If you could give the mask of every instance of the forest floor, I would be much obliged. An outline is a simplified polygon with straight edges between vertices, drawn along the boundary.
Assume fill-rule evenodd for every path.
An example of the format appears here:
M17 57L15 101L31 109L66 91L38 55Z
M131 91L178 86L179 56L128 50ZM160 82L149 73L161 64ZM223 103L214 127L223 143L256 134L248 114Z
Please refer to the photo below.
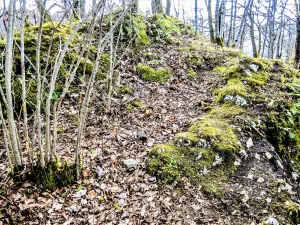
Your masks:
M0 207L0 224L156 224L257 224L272 216L285 225L285 214L280 214L270 206L271 202L275 202L281 190L288 191L293 196L292 186L285 182L285 174L271 144L265 139L254 133L244 131L239 135L241 144L247 149L239 153L241 161L236 172L223 184L224 193L221 197L216 194L203 192L200 186L193 186L187 180L180 189L173 185L159 185L157 178L147 173L148 151L156 145L170 142L176 133L188 130L190 120L196 120L208 113L207 105L211 108L217 104L213 91L222 82L221 76L210 69L199 71L195 78L189 79L184 76L185 68L179 68L177 57L179 53L177 45L155 45L143 51L159 55L159 59L176 70L173 78L164 83L144 82L133 70L134 63L129 53L119 67L122 85L126 84L134 90L134 94L126 94L113 97L111 113L107 114L103 111L104 100L101 81L94 94L83 142L84 163L83 178L79 183L52 191L40 191L34 184L26 182L21 185L13 183L8 174L8 166L5 161L5 151L0 149L0 174L1 178ZM58 153L63 161L71 158L76 140L76 119L78 95L72 94L64 103L64 110L61 115ZM128 159L135 159L139 164L133 171L129 171L123 162ZM142 106L128 109L128 102L138 98ZM259 113L259 106L253 107L254 113ZM238 127L241 122L237 120L234 125ZM145 135L144 139L136 136ZM270 96L276 97L271 91Z

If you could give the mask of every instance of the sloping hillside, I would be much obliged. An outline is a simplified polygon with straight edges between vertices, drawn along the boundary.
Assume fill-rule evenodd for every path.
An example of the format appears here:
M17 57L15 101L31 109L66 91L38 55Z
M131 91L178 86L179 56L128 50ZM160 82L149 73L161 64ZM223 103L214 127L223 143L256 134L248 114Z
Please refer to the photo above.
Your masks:
M34 224L97 224L278 224L300 224L300 189L299 184L300 150L299 113L300 73L279 60L255 59L243 56L238 50L218 46L199 36L194 37L191 30L179 22L167 17L160 16L143 20L139 17L134 18L136 36L127 34L124 29L123 38L124 46L128 46L128 40L133 36L134 44L129 48L123 47L118 54L120 60L115 71L113 103L111 113L107 114L105 109L106 81L98 79L85 131L84 152L84 167L82 181L69 187L43 192L33 183L25 182L21 186L4 179L0 202L0 217L5 223ZM63 104L63 112L59 120L60 134L58 146L61 161L67 160L70 155L74 154L70 144L74 142L77 126L76 116L78 100L80 96L75 90ZM2 161L0 168L6 172L6 164Z

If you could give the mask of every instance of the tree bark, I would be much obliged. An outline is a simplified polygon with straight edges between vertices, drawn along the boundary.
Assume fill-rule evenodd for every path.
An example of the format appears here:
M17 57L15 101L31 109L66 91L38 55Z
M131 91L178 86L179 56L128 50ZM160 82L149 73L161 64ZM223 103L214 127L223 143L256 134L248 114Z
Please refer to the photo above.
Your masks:
M153 0L151 1L152 13L154 14L158 14L163 13L163 11L162 0Z
M7 39L6 44L5 68L5 85L6 91L7 111L8 125L9 131L9 135L12 147L12 150L14 155L15 165L17 166L21 166L22 162L21 161L21 156L19 151L17 139L16 128L14 119L14 115L12 95L12 89L11 85L12 83L11 79L12 71L12 65L13 45L14 29L15 9L15 0L10 0L9 4L8 13Z
M253 56L254 58L258 58L258 56L259 58L258 53L255 40L254 22L254 17L253 12L251 12L249 13L250 25L250 35L252 44L252 48Z
M242 19L237 35L235 39L235 48L240 48L240 46L243 30L244 32L246 22L248 15L248 11L251 11L250 5L253 0L248 0L248 2L246 6L245 7L244 13Z
M296 37L295 54L294 67L298 69L300 68L299 66L300 56L300 11L299 13L300 7L300 0L298 0L296 3L297 20L296 24L297 34L296 32Z
M230 21L230 25L229 29L228 33L229 31L228 37L227 44L228 48L231 44L233 31L233 23L234 19L233 21L234 16L233 18L234 14L234 0L232 0L231 2L231 6Z
M195 29L195 33L197 36L198 26L198 0L194 0L195 5L194 12L195 10L194 25Z
M166 15L169 16L171 15L171 0L166 0Z
M207 3L208 18L209 28L210 38L211 42L214 42L215 41L214 32L213 21L212 17L212 13L211 0L208 0Z
M42 97L41 86L42 88L40 65L40 50L41 46L42 30L42 26L44 18L44 7L41 6L42 3L39 3L38 6L39 7L40 21L38 33L37 47L36 52L36 64L37 84L37 103L36 110L37 128L37 132L38 146L40 154L40 163L41 167L45 167L45 157L46 159L46 163L48 159L46 153L46 158L45 155L44 150L42 146L42 128L41 123L42 125L41 116L41 105Z
M215 36L216 38L219 37L219 10L220 0L216 0L215 13Z
M21 58L21 63L22 83L22 90L23 118L24 138L25 140L26 150L28 154L30 163L31 165L33 160L32 157L32 152L30 146L29 136L28 131L28 120L27 115L26 88L25 69L25 57L24 36L24 32L26 13L26 0L22 0L21 22L20 36Z

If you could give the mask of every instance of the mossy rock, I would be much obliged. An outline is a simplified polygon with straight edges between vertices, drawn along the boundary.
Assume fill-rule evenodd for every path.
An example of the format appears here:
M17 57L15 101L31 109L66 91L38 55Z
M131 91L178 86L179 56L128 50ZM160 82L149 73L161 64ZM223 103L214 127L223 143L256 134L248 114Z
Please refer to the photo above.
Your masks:
M159 145L150 150L149 155L148 172L158 176L161 183L181 183L184 177L188 178L193 184L200 184L208 191L216 192L220 188L219 184L227 179L228 175L234 170L233 161L236 153L241 149L241 145L235 135L233 126L226 120L213 118L213 113L205 118L194 123L191 127L188 132L180 133L174 137L174 142L167 144ZM220 166L216 166L214 163L216 159L221 157L224 162ZM206 171L212 171L206 175ZM229 168L226 170L223 168Z
M222 119L217 119L208 117L201 120L193 124L189 131L190 132L197 134L198 137L209 141L214 151L219 153L229 158L230 158L241 149L241 145L237 138L235 134L234 129L226 120Z
M255 58L245 57L244 56L243 61L246 66L247 67L252 64L257 65L259 67L258 71L268 72L272 71L274 63L275 62L271 62L273 61L268 59L262 58Z
M183 133L179 133L175 135L174 140L175 142L179 143L183 143L188 145L189 146L195 146L199 143L200 139L197 135L197 134L190 132L185 132Z
M269 75L267 73L262 72L258 73L252 73L250 74L246 77L241 80L247 81L251 86L256 87L264 86L269 79Z
M242 81L238 79L231 79L227 82L226 86L216 91L217 95L217 102L223 102L224 98L228 95L246 97L246 95L247 97L246 88Z
M141 63L137 65L136 70L141 76L143 80L155 82L165 82L169 80L172 76L172 73L166 69L164 68L155 69L147 65Z
M214 118L225 119L232 119L236 116L244 113L245 111L244 109L240 107L230 103L226 103L221 106L214 107L208 115Z
M157 175L159 178L161 183L166 183L181 182L183 177L188 177L191 181L196 182L199 176L199 173L205 168L209 169L212 165L215 158L215 153L207 149L196 147L187 148L183 147L179 147L172 144L166 145L159 145L154 147L149 153L149 159L148 172Z

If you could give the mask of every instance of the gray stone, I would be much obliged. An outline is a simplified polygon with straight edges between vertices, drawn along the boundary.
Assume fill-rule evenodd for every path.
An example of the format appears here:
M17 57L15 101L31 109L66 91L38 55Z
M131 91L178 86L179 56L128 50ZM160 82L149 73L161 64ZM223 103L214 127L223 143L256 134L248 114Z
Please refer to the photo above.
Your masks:
M234 96L230 95L226 95L224 99L224 101L229 100L229 101L233 101L236 105L241 106L245 106L247 105L247 101L242 97L238 95Z
M274 217L270 216L267 221L264 222L264 224L271 225L279 225L279 223Z
M149 177L148 180L149 182L154 183L156 182L156 177Z
M259 66L255 64L250 64L248 67L250 70L256 73L258 72L259 68Z
M135 170L138 166L138 161L134 159L126 159L128 160L124 160L124 164L128 170Z
M138 130L136 134L136 136L139 140L144 141L148 140L147 139L147 134L146 136L145 132Z

